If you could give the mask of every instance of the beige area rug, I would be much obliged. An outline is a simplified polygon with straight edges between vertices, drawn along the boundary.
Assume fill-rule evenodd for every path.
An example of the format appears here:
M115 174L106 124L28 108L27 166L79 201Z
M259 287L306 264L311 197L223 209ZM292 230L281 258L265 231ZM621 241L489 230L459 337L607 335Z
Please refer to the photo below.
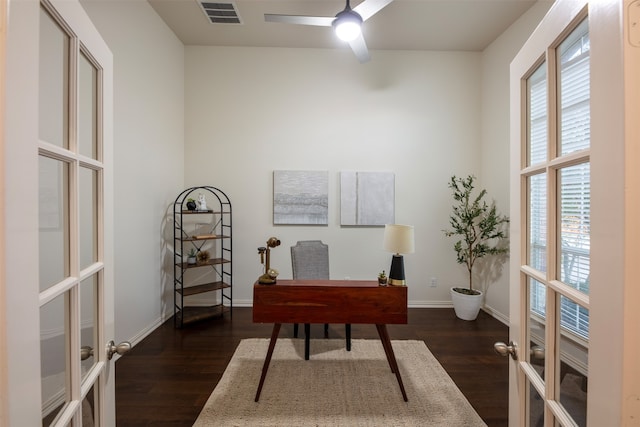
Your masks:
M391 372L380 341L353 339L351 352L346 352L344 340L325 339L311 340L311 355L309 361L304 361L304 339L278 339L259 401L254 400L268 346L269 339L246 339L241 342L220 381L205 405L194 426L391 426L444 426L469 427L486 425L472 407L422 341L393 340L392 343L409 401L404 403L395 375Z

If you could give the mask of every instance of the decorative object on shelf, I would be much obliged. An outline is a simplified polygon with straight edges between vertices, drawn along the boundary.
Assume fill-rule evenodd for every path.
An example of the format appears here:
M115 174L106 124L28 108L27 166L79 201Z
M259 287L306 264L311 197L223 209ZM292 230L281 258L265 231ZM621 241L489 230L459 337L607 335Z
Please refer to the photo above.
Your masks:
M197 257L197 263L201 265L204 264L206 264L210 259L210 255L209 251L205 250L202 250L198 252Z
M509 222L508 216L498 214L495 202L490 205L483 199L488 192L484 189L480 190L477 195L473 197L475 176L471 175L464 178L459 178L454 175L448 184L455 202L449 220L450 230L442 230L447 237L456 236L460 239L454 245L457 263L466 265L469 278L468 287L455 287L451 288L452 301L454 305L456 316L464 320L474 320L479 312L482 302L483 292L473 287L473 268L477 260L489 255L508 254L508 245L505 245L506 234L505 227Z
M275 237L271 237L266 241L267 247L258 247L258 252L260 255L261 264L265 264L265 273L259 277L258 282L261 284L275 284L278 271L270 267L270 249L278 246L281 244L280 240Z
M187 263L191 265L192 265L197 263L197 252L195 248L191 248L188 254Z
M187 201L186 206L189 211L195 211L197 207L195 200L192 198L188 198Z
M213 239L217 237L215 234L201 234L197 235L193 235L192 238L194 240L202 240Z
M201 211L207 211L207 205L205 195L201 193L199 193L198 198L197 205L198 203L198 210Z
M385 228L383 244L385 250L394 253L392 260L388 281L389 285L402 286L406 286L403 256L402 254L410 254L414 252L414 227L409 225L391 224L386 224Z
M382 272L378 274L378 281L379 285L384 286L388 285L387 284L387 277L384 269Z

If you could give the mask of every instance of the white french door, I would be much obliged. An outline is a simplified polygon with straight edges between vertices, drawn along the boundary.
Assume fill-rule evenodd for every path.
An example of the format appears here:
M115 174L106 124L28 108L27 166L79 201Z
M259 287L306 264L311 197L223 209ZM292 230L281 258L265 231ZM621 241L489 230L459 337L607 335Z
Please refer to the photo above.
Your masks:
M628 260L637 259L638 250L628 243L628 236L639 233L629 212L637 215L640 190L637 168L626 156L636 144L637 131L631 132L627 117L637 117L640 96L627 90L638 79L629 70L637 70L638 54L628 31L640 23L635 14L629 14L631 2L608 0L557 0L511 64L511 185L510 338L517 355L510 365L510 426L551 426L622 425L640 414L640 407L628 404L627 391L637 392L640 382L638 377L625 377L640 340L629 332L639 321L638 311L625 306L623 296L635 288Z
M4 165L7 190L3 205L7 214L4 244L11 249L6 255L6 338L8 377L3 385L8 397L5 418L6 425L97 426L115 426L114 373L110 360L116 347L106 344L113 335L113 251L112 140L112 55L78 1L65 0L14 0L9 7L6 65L7 109Z

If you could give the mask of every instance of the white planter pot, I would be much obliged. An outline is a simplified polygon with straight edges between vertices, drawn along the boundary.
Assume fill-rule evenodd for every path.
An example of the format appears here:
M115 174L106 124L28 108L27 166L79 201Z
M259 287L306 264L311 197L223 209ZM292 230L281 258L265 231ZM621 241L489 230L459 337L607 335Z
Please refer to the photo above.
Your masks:
M483 299L483 293L479 290L480 294L476 295L468 295L456 292L452 287L450 291L455 312L457 317L463 320L475 320L479 312Z

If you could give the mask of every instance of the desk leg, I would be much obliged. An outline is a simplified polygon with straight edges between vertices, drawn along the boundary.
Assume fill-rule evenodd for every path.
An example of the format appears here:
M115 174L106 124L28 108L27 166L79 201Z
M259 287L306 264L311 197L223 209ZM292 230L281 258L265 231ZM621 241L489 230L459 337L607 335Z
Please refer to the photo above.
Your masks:
M305 331L305 360L309 360L310 356L310 325L311 324L307 323L304 325Z
M275 323L273 329L267 353L263 367L261 376L259 384L255 398L255 402L258 402L270 362L275 346L279 333L281 327L281 323Z
M377 324L376 327L378 331L387 359L393 373L395 373L403 398L405 402L408 400L402 380L401 376L395 356L388 333L387 329L385 324Z

